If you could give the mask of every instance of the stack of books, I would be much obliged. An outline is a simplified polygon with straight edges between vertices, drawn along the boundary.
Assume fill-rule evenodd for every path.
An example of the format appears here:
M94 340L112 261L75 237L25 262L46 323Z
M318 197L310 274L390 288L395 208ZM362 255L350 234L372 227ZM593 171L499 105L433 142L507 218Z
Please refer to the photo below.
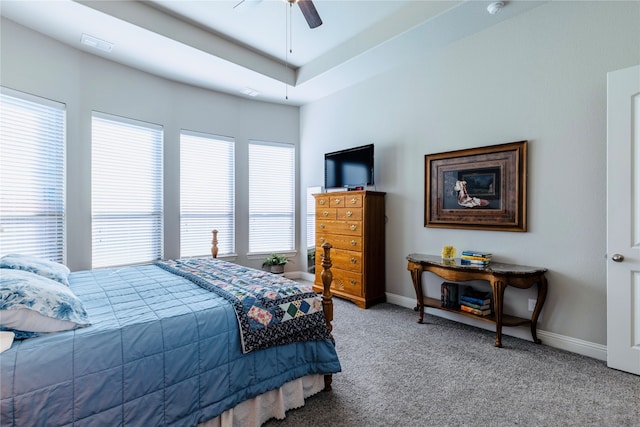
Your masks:
M461 252L461 265L471 265L480 267L484 267L488 266L491 260L492 255L491 253L475 251L466 250Z
M459 291L459 287L457 283L443 282L441 285L441 306L445 308L450 308L459 309L459 297L458 295Z
M491 302L490 293L488 292L479 291L469 287L465 289L463 293L459 298L460 310L481 316L487 316L491 314Z

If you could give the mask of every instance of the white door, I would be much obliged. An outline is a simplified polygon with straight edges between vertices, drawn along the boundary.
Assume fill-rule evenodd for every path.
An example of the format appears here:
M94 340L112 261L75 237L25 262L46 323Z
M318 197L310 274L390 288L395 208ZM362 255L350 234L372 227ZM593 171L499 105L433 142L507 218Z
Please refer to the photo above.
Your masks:
M609 367L640 375L640 65L608 73L607 80L607 255L607 362Z

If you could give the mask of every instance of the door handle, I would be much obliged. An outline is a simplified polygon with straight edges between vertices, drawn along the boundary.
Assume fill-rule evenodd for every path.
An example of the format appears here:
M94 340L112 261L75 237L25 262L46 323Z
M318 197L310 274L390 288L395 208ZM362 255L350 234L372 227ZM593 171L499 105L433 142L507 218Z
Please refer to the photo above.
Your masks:
M621 254L615 254L612 256L612 260L615 262L620 262L624 261L624 256Z

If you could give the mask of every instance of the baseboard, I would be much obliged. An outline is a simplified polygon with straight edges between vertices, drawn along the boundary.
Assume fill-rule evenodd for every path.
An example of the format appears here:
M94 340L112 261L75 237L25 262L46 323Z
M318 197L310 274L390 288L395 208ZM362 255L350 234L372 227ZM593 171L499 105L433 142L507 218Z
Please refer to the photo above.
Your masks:
M607 357L607 347L603 345L590 342L538 329L537 335L544 345L568 351L596 359L606 361ZM432 315L452 320L472 326L495 331L495 328L482 321L459 315L451 312L430 308L426 308L425 312ZM386 299L389 303L412 309L416 307L416 302L415 298L410 298L390 293L386 293ZM503 327L503 334L531 341L531 333L529 328L525 326L517 327Z
M301 271L295 271L291 272L285 272L285 277L291 279L301 279L306 281L313 282L315 279L315 275L312 273L305 272Z

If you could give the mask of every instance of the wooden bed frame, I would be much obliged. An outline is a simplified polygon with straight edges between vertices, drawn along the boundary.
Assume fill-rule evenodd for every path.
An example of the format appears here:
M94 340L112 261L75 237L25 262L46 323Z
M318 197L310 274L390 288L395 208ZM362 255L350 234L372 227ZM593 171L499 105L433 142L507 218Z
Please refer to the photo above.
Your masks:
M323 253L321 267L322 265L321 279L323 284L322 301L324 315L326 323L330 333L332 332L333 310L333 304L331 288L331 283L333 279L331 270L332 264L330 256L330 251L332 247L330 243L326 242L322 245ZM218 252L218 237L217 239L218 230L213 230L212 233L213 234L211 250L211 254L213 258L217 258ZM324 391L331 391L332 387L332 374L328 374L324 376L325 388L324 386Z

